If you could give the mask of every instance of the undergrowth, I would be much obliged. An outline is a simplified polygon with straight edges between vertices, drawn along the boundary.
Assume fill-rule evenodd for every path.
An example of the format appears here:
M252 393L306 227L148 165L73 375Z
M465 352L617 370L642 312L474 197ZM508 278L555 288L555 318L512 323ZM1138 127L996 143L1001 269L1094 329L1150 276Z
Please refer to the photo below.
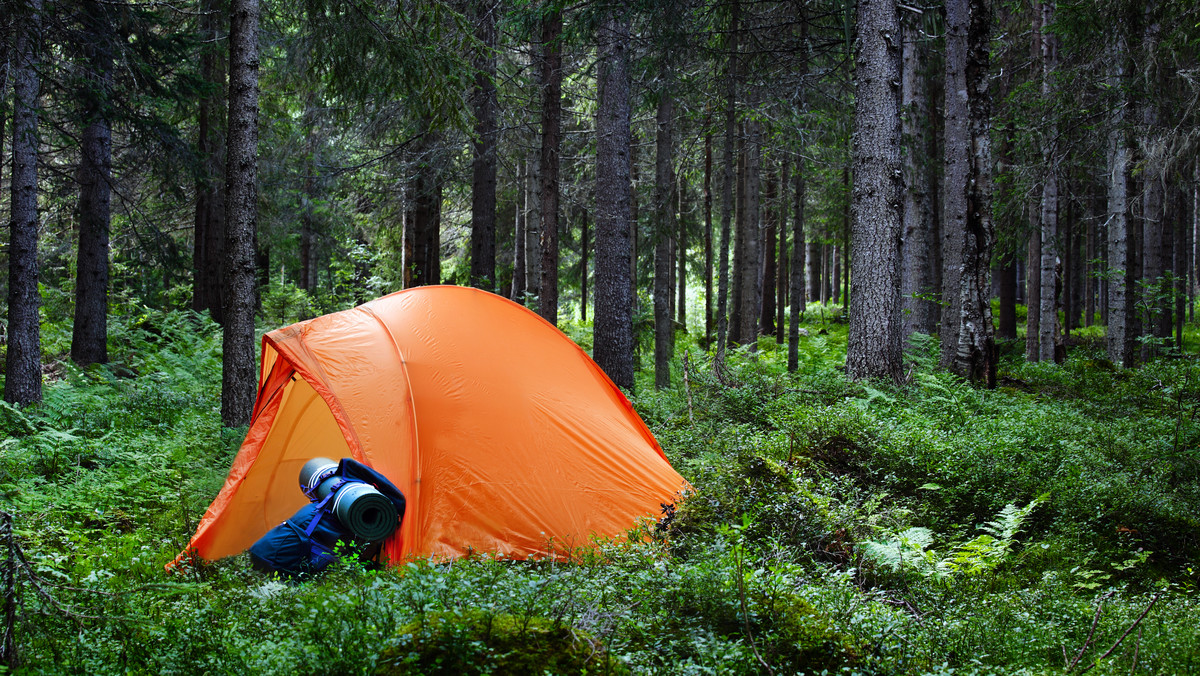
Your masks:
M13 515L14 544L26 558L18 566L14 631L18 670L33 673L720 673L1008 674L1015 673L1200 673L1200 605L1195 594L1200 527L1200 364L1188 356L1163 359L1136 370L1117 369L1083 346L1062 366L1031 364L1006 356L996 391L979 390L936 368L937 343L917 335L910 346L907 384L849 383L843 376L846 326L834 309L806 314L798 371L786 372L786 349L765 336L754 349L731 350L727 367L715 372L710 355L685 336L678 342L670 389L654 391L652 371L641 372L633 402L695 493L629 543L597 543L563 560L516 562L483 556L446 563L415 561L387 570L365 570L347 561L319 580L292 586L262 577L240 556L169 575L163 568L183 547L228 470L241 433L219 427L220 331L194 313L133 312L112 319L111 365L80 370L53 355L45 403L24 410L0 405L0 509ZM567 325L570 336L590 336L587 326Z

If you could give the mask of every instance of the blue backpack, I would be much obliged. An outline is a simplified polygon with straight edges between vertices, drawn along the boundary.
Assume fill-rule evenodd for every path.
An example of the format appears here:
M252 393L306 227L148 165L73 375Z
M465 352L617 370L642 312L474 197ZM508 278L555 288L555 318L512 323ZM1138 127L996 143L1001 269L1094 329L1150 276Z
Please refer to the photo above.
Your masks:
M406 502L404 494L380 473L350 458L343 458L334 470L327 472L309 488L304 489L311 501L288 519L272 529L250 547L249 552L252 566L263 573L278 573L287 578L293 579L321 572L340 556L354 556L364 562L376 562L383 540L368 542L356 541L352 532L335 515L333 507L340 490L349 484L358 483L371 485L394 506L397 517L392 533L402 523ZM314 487L328 478L336 478L325 495L319 498Z

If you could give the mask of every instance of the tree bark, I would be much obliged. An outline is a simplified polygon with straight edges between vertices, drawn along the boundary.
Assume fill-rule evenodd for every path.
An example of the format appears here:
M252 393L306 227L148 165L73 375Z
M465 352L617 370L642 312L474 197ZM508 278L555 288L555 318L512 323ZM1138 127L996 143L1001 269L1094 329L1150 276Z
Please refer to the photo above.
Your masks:
M847 376L854 380L885 376L897 382L901 379L900 264L900 242L903 214L901 175L899 95L901 35L896 0L858 0L858 15L853 162L852 286L849 313L850 324L847 352Z
M318 169L317 154L319 150L317 126L317 113L313 98L310 94L304 116L305 125L308 130L308 135L306 159L307 163L303 185L303 211L301 215L300 249L299 254L300 261L299 288L312 292L316 286L316 272L318 265L316 261L315 240L317 225L314 205L318 198L316 176Z
M40 81L37 67L42 47L42 0L27 0L20 9L22 20L15 22L11 56L13 113L12 134L12 166L10 178L10 224L7 347L5 370L4 400L12 404L25 405L42 400L42 379L40 353L39 290L37 177L39 97Z
M726 66L726 77L722 169L719 257L718 272L717 333L716 362L719 366L724 364L726 348L731 339L729 328L730 245L734 190L735 168L736 103L738 68L738 37L740 13L740 0L733 0L729 30L726 37L728 58Z
M527 294L534 296L533 302L535 311L540 305L541 255L541 182L542 170L540 152L533 157L529 168L527 202L529 208L526 217L525 243L526 251L526 278L525 285Z
M744 269L747 265L745 261L746 245L746 206L747 202L746 189L746 143L743 132L738 152L735 181L734 226L734 246L731 274L730 325L730 334L729 341L731 345L744 345L742 316L745 304L743 298L746 294ZM744 132L744 126L739 129Z
M1136 335L1132 325L1135 308L1134 242L1130 238L1129 218L1130 144L1125 115L1127 99L1124 93L1128 69L1128 52L1123 31L1117 30L1109 47L1108 86L1119 95L1118 104L1110 107L1107 141L1107 228L1108 289L1106 345L1109 360L1129 368L1135 365L1135 345Z
M514 244L513 271L511 293L511 300L524 305L526 270L526 250L524 244L526 236L526 215L529 207L527 199L528 193L526 189L527 180L527 162L518 161L517 166L517 175L516 182L518 198L515 208L514 227Z
M676 300L673 314L676 318L676 326L686 331L686 304L687 286L686 282L688 241L688 219L687 215L690 211L690 207L686 182L681 173L676 177L677 229L678 235L675 239L675 255L678 263L675 276L675 284L677 288ZM672 355L675 349L672 344Z
M936 259L934 251L937 244L930 190L930 166L933 160L928 154L930 142L929 99L926 78L923 73L926 56L921 36L919 16L906 11L903 20L903 58L902 133L906 148L904 170L906 189L904 193L904 230L902 268L903 329L905 338L915 332L932 335L937 329L937 309L934 268Z
M257 212L258 70L259 66L258 35L259 4L257 0L230 0L230 57L227 165L227 203L225 251L225 313L223 363L222 420L226 427L236 427L248 424L254 403L257 380L254 349L255 259L254 238Z
M958 335L961 324L961 301L964 235L966 231L968 185L970 177L969 89L966 81L969 11L966 0L947 0L946 12L945 105L944 132L944 186L942 194L943 225L942 236L942 297L943 307L940 331L941 345L940 364L949 369L954 363L958 349Z
M1096 287L1097 283L1095 265L1097 253L1097 228L1096 224L1098 207L1095 199L1089 195L1089 217L1086 228L1085 257L1085 264L1083 272L1083 282L1085 286L1083 326L1088 327L1092 326L1095 320L1096 304Z
M429 128L430 120L425 120L424 132L418 145L409 198L410 211L406 221L412 232L412 259L406 266L412 274L411 286L435 285L440 283L440 212L441 180L437 157L440 152L438 138Z
M1057 348L1060 343L1058 316L1059 299L1057 294L1058 246L1058 171L1057 126L1053 119L1047 119L1042 155L1043 181L1040 208L1040 225L1041 231L1039 337L1038 355L1040 361L1058 361ZM1049 100L1054 94L1054 74L1057 68L1057 35L1043 28L1052 24L1057 0L1043 0L1040 37L1042 71L1041 86L1042 98Z
M748 344L752 352L757 350L758 322L761 307L762 283L759 273L762 267L761 259L760 208L761 148L762 139L757 120L747 124L745 198L746 202L743 245L745 249L741 271L742 295L740 338L743 344Z
M713 295L714 254L712 231L712 193L711 186L712 164L712 150L711 135L706 133L705 140L703 185L704 251L704 272L705 294L704 340L703 344L706 348L711 345L714 338L715 328L715 305Z
M542 97L541 195L541 256L538 313L553 325L557 325L559 280L559 188L562 100L562 67L561 46L562 16L560 11L554 10L544 15L542 25Z
M1032 224L1027 247L1025 271L1026 275L1025 283L1027 312L1026 325L1026 360L1036 363L1040 358L1040 319L1041 279L1040 272L1041 250L1041 231L1037 224L1036 207L1031 204L1027 206L1028 220Z
M822 304L825 300L824 289L828 288L822 284L824 265L824 248L818 237L814 223L813 232L808 233L807 253L808 285L808 301Z
M1005 258L1000 268L999 302L998 337L1002 339L1015 340L1017 335L1016 309L1018 282L1016 261L1012 258Z
M988 387L995 387L997 362L990 302L991 286L991 261L995 238L991 214L991 179L989 63L991 16L987 0L949 0L950 5L965 3L967 16L967 45L965 67L965 82L968 94L968 131L969 149L965 195L965 218L960 250L962 258L956 352L952 362L953 371L973 381L986 380ZM953 188L947 183L947 193Z
M638 192L640 181L637 140L631 129L630 170L631 181L630 198L630 234L631 240L629 258L629 270L630 294L632 313L636 316L640 311L640 300L638 291L639 275L640 218ZM641 371L640 356L640 346L635 340L635 371Z
M1144 303L1146 310L1144 332L1160 339L1170 338L1171 330L1170 286L1165 276L1171 264L1169 251L1171 240L1164 202L1167 191L1167 168L1163 159L1155 150L1160 141L1160 114L1158 98L1151 93L1144 97L1142 105L1142 135L1146 149L1143 168L1142 213L1142 275L1146 296ZM1160 26L1155 15L1155 3L1146 3L1143 8L1145 18L1142 45L1145 54L1144 85L1147 92L1155 92L1165 88L1159 75L1155 54L1160 38ZM1144 343L1142 351L1143 358L1148 359L1156 354L1155 343Z
M785 313L790 285L789 248L787 233L787 215L789 203L787 197L790 180L790 157L785 155L782 166L779 184L779 191L777 208L779 213L778 220L779 243L778 252L778 270L776 290L776 328L775 335L777 344L782 345L784 341L785 327Z
M10 42L6 40L0 40L0 159L4 155L7 114L8 88L10 80ZM0 188L4 184L0 179Z
M226 67L222 35L226 17L219 0L206 0L200 22L202 38L207 44L200 57L201 76L212 89L210 94L201 100L199 105L197 150L202 162L201 170L196 189L196 207L193 252L193 294L192 309L198 312L208 312L218 324L224 322L223 278L225 223L225 136L223 132L227 115L225 95L226 89Z
M673 133L674 103L670 89L669 76L663 79L667 84L660 90L657 111L656 140L654 226L655 256L654 295L655 361L655 385L657 389L664 389L670 386L670 360L672 355L673 337L670 297L673 293L670 276L674 260L671 244L671 238L676 229L674 214L674 195L675 179L673 169L674 154Z
M805 248L805 214L806 184L803 160L798 158L796 164L793 225L791 260L790 265L790 306L788 350L788 372L795 372L798 368L799 323L801 314L806 310L806 296L804 286ZM802 110L805 105L803 92L801 98Z
M596 179L596 280L593 339L595 361L617 385L629 389L634 388L631 283L629 278L631 201L630 161L631 141L630 76L629 71L630 7L623 1L607 11L598 30L598 82L599 94L596 123L597 140Z
M580 306L580 320L582 324L587 322L589 262L590 235L589 230L589 213L585 207L581 212L581 237L580 292L581 297Z
M831 304L832 292L833 284L831 280L832 261L837 257L832 252L834 245L826 241L822 243L820 252L821 266L821 274L820 301L822 305L827 305Z
M759 323L762 335L775 336L776 332L775 319L777 280L778 272L776 254L778 245L777 238L776 213L773 207L777 197L777 177L767 176L764 196L767 206L763 211L763 246L761 284L762 288Z
M107 311L108 307L111 153L112 138L110 123L106 112L111 91L113 30L105 6L90 1L84 5L85 30L90 37L83 47L86 61L85 77L88 85L83 94L81 160L77 177L80 188L78 209L79 229L75 307L71 353L72 360L79 365L107 362Z
M1187 296L1185 284L1187 277L1187 232L1191 229L1185 228L1185 211L1183 186L1172 186L1173 238L1173 283L1172 294L1174 302L1174 322L1175 348L1182 352L1184 345L1184 336L1185 304Z
M476 36L482 47L474 61L475 75L472 102L475 118L475 137L472 141L472 214L470 276L472 286L490 291L496 291L496 205L498 132L497 128L498 96L495 82L496 60L498 0L485 0L474 4L476 11Z

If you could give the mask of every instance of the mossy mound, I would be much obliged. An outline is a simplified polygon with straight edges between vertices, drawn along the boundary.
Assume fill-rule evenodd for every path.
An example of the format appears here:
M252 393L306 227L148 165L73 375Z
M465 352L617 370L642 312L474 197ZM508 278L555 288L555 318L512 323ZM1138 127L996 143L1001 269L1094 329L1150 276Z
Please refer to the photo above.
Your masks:
M836 673L841 667L857 665L863 660L864 647L859 640L836 631L827 617L818 612L804 600L788 593L774 598L758 598L754 604L763 616L760 622L764 645L764 658L777 667L785 667L790 673L820 673L826 670Z
M423 619L405 625L397 633L397 643L384 652L376 673L382 675L421 674L489 674L514 676L535 673L576 674L629 674L628 668L612 659L602 645L585 632L566 624L539 617L524 618L508 614L490 615L480 612L455 613L437 612L426 614Z

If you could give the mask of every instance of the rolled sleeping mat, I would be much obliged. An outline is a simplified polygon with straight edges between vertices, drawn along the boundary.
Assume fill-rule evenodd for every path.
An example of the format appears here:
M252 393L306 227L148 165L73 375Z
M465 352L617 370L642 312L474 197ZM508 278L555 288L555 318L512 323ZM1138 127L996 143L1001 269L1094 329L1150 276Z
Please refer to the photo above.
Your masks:
M301 469L299 476L300 489L312 501L318 501L318 489L323 482L337 471L339 463L329 458L317 457L306 462Z
M395 506L391 501L371 485L361 482L354 481L341 484L332 500L331 511L342 525L350 531L356 539L369 542L380 541L391 535L398 526L398 514ZM332 477L325 480L317 489L317 494L322 500L341 478Z

